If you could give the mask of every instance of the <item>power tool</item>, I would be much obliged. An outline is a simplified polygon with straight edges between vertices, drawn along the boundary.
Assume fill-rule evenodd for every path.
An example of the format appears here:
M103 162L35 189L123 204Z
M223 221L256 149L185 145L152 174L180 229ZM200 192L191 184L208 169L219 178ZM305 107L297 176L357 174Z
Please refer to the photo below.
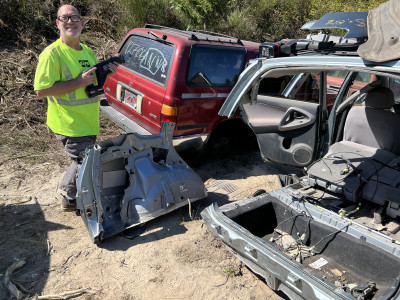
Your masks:
M95 65L89 68L97 67L96 68L95 72L97 80L97 85L92 84L87 87L86 90L88 94L89 98L91 98L104 93L103 86L107 78L107 75L110 71L108 65L109 63L113 63L115 62L119 64L121 64L125 63L126 59L130 57L132 55L128 54L126 54L122 55L114 56Z

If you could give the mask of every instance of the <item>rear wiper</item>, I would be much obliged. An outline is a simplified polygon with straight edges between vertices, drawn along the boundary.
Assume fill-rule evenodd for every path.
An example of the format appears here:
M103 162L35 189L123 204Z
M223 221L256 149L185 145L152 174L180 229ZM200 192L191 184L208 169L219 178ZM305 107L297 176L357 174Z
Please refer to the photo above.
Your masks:
M149 30L148 34L152 35L155 39L161 42L170 44L170 42L166 41L167 37L166 35L162 35L161 37L157 36L154 32L150 31Z

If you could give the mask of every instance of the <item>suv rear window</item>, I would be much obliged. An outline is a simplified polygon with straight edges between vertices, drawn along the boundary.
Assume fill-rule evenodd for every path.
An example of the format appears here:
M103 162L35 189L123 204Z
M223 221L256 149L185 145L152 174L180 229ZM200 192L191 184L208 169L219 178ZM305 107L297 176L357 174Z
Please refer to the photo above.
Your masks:
M233 47L226 47L203 45L197 44L192 46L190 60L186 80L189 86L215 86L232 87L236 82L241 72L245 58L246 52L245 48Z
M149 38L133 35L128 38L120 52L122 54L129 54L132 56L125 61L124 66L133 71L151 79L163 85L166 83L174 51L173 45L167 44Z

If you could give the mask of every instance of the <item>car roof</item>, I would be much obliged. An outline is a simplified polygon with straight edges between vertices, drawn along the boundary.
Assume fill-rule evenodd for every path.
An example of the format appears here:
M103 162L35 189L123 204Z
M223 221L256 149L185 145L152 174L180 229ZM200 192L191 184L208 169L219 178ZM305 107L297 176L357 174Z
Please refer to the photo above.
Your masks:
M263 63L270 65L289 66L314 66L321 69L336 67L334 68L353 69L363 69L370 68L379 71L400 73L400 60L395 60L383 62L374 62L366 60L358 56L348 55L343 54L333 55L325 55L315 54L302 56L304 55L285 57L281 57L266 59L259 59L264 61Z

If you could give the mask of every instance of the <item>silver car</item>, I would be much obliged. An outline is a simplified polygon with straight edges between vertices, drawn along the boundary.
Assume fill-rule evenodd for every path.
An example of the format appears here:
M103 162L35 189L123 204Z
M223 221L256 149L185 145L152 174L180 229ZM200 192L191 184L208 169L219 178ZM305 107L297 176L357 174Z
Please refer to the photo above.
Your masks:
M400 127L400 53L397 48L400 8L395 1L390 1L368 13L368 20L360 14L329 14L322 23L347 26L363 23L365 28L352 36L336 39L326 35L310 36L304 40L290 40L275 44L267 43L262 53L266 56L251 63L241 76L220 111L220 115L230 117L239 109L243 118L256 135L262 156L271 162L299 167L304 170L304 176L282 175L282 188L274 191L218 207L215 203L204 210L202 216L208 228L226 244L228 248L252 270L263 277L270 288L282 291L292 299L400 299ZM319 27L318 21L307 25L310 30ZM286 57L282 57L279 47L284 47ZM365 26L368 21L368 35Z

